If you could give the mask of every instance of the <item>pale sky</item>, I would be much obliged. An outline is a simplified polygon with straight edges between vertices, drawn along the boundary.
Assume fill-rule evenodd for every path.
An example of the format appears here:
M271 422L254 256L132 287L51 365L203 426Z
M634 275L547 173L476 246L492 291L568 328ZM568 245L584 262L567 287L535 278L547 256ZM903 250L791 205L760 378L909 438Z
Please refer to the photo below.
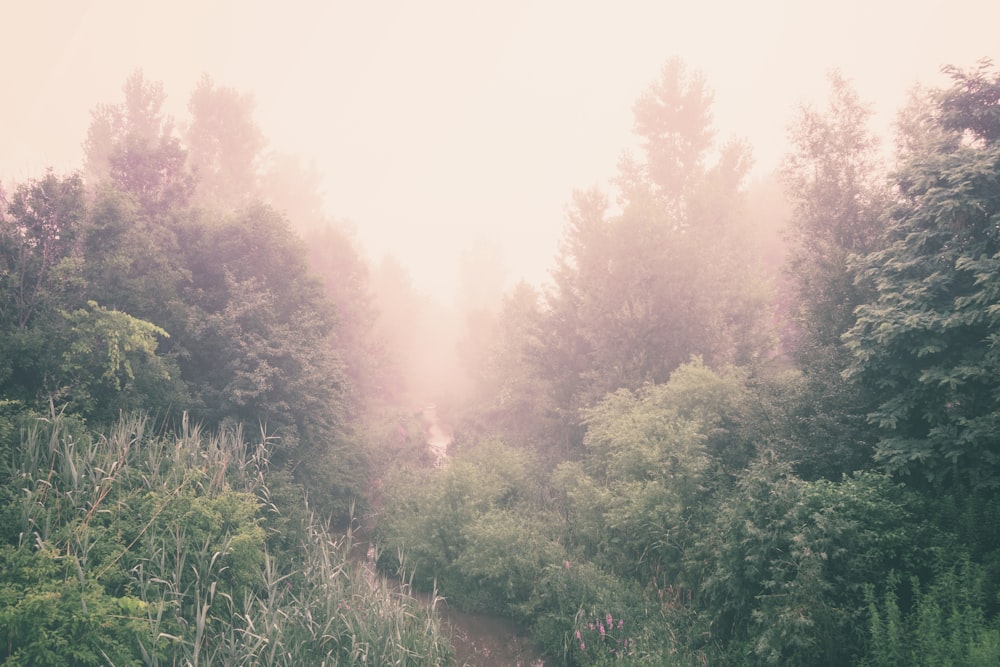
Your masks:
M786 148L786 129L799 103L824 99L827 71L838 67L877 111L877 129L885 129L913 83L942 84L941 65L971 66L983 56L1000 63L1000 3L980 0L923 1L844 0L824 6L805 0L702 2L577 0L478 2L451 0L229 2L198 0L163 2L79 0L0 0L4 31L0 44L0 179L5 183L40 176L49 165L61 173L79 166L91 109L100 103L121 101L121 85L135 68L164 83L170 113L183 120L188 96L203 72L218 84L254 94L257 121L273 148L312 160L323 175L328 213L353 224L362 249L373 261L390 252L407 268L417 288L450 303L456 294L461 252L483 242L498 246L511 279L543 283L563 231L565 206L574 188L608 185L622 151L633 141L631 107L672 55L704 74L715 95L715 124L720 138L743 137L753 145L758 175L773 170Z

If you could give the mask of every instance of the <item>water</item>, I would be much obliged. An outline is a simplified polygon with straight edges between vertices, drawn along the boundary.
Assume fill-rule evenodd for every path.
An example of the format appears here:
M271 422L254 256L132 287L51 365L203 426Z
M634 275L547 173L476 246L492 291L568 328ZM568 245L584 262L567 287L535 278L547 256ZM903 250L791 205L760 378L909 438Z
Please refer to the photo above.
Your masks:
M438 609L452 633L457 665L466 665L478 667L542 667L545 663L538 650L510 619L486 614L475 614L449 608L446 603L438 603Z
M543 667L545 662L540 652L527 636L510 619L490 614L470 613L449 606L446 600L439 599L435 605L452 637L452 641L456 654L456 667ZM436 466L442 467L447 464L448 448L453 438L440 420L434 404L423 407L422 414L426 426L427 444L433 454ZM363 535L371 527L362 526L354 533L353 559L369 569L371 576L375 576L374 559L374 549ZM410 592L425 604L430 604L430 595Z

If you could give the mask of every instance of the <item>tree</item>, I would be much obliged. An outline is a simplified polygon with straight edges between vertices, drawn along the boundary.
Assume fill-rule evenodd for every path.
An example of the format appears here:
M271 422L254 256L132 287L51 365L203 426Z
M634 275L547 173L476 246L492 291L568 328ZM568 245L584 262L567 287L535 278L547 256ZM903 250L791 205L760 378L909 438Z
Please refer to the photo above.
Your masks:
M4 329L26 329L35 318L62 305L58 295L66 288L68 264L73 256L80 225L85 215L83 180L75 174L61 178L50 172L44 178L19 185L4 211L0 211L0 322Z
M790 244L786 267L793 306L791 333L785 341L802 374L793 397L792 439L781 455L793 461L800 476L838 479L845 473L869 466L874 435L865 418L873 402L861 386L847 382L840 374L850 361L840 336L854 324L856 307L870 298L870 286L857 278L848 260L851 255L871 253L881 246L884 230L879 216L888 203L888 190L883 181L883 170L878 157L879 144L869 127L871 113L848 81L835 71L829 76L830 92L826 109L802 107L790 131L793 149L786 157L780 175L793 208L788 233Z
M874 286L873 299L857 308L857 321L843 338L853 357L846 374L881 397L869 419L881 429L875 456L894 472L916 474L933 484L996 488L1000 483L1000 309L996 305L1000 296L1000 176L1000 78L987 60L970 72L949 68L953 86L934 95L932 129L912 143L895 178L899 199L886 217L889 237L887 246L857 261L858 279Z
M89 186L106 181L135 197L146 213L161 214L176 206L186 204L194 188L194 180L187 168L187 155L173 131L173 120L163 116L162 107L166 97L161 83L146 81L141 70L137 70L127 79L123 89L125 98L122 103L99 105L92 113L92 119L84 145L85 159L84 173Z
M830 100L825 112L804 106L790 132L794 150L786 156L781 175L794 208L790 229L791 246L788 267L795 285L798 304L797 322L802 332L795 352L806 363L841 345L840 337L854 322L854 308L868 298L864 283L856 283L846 260L850 254L867 254L878 249L882 233L879 217L887 202L888 192L880 181L883 171L878 159L878 141L868 128L872 110L863 104L847 80L835 72L830 75Z
M200 201L210 207L231 210L246 204L259 195L259 171L261 167L261 153L267 143L253 119L253 98L230 87L218 87L207 74L202 76L190 97L188 108L191 115L191 121L186 134L189 161L197 178L197 194Z
M733 141L713 152L709 110L711 98L700 75L689 77L678 60L667 63L661 76L635 106L636 130L643 141L644 160L623 157L618 180L620 212L612 213L607 198L597 190L576 193L568 215L569 223L554 275L554 287L547 296L547 313L541 327L540 375L553 378L554 401L567 421L575 421L578 409L619 388L636 389L647 382L664 383L674 369L697 353L711 364L748 361L768 353L766 294L752 258L746 228L740 224L743 213L742 181L750 161L745 145Z
M50 172L44 178L19 185L0 216L0 391L5 399L16 401L23 406L34 407L38 401L47 401L55 388L53 383L59 374L60 337L66 327L63 311L82 305L78 237L86 213L83 184L78 175L59 177Z
M519 282L503 299L499 313L491 318L488 333L482 336L478 354L466 354L473 379L472 409L475 426L487 431L502 433L508 444L537 446L551 439L556 431L552 422L551 382L538 371L538 329L542 318L541 295L527 283Z
M194 227L184 244L191 281L185 295L192 307L186 330L177 334L186 353L178 360L196 402L195 415L214 424L230 419L257 431L262 423L280 441L274 462L295 468L300 481L323 487L338 515L346 513L349 497L358 492L365 467L359 451L349 445L346 402L349 390L339 349L332 341L336 330L335 312L324 298L321 283L308 272L305 249L282 216L266 206L256 204L217 223Z

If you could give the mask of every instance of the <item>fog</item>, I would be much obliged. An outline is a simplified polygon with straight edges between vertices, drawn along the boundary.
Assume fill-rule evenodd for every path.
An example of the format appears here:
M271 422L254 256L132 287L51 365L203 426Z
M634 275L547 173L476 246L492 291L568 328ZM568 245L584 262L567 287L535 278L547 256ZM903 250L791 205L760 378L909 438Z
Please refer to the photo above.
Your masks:
M790 0L755 3L539 3L519 1L489 5L434 0L420 3L297 2L290 8L262 2L200 3L50 2L10 3L4 10L7 33L0 44L5 102L0 108L0 177L6 182L34 177L50 166L59 171L78 167L91 108L120 99L123 80L138 67L149 80L164 82L168 110L181 119L189 96L202 74L254 96L257 121L272 150L294 154L317 167L328 214L353 223L362 249L374 263L390 253L406 268L417 290L449 304L469 293L458 285L465 253L483 246L494 247L507 286L522 278L536 284L545 280L564 224L563 209L574 188L608 184L621 151L631 145L631 106L669 56L680 56L691 68L702 71L715 94L715 123L721 137L740 136L752 143L758 176L773 170L785 148L785 129L798 104L824 94L826 71L837 67L877 109L877 122L885 129L913 82L940 83L936 74L943 63L967 66L984 56L1000 56L995 35L1000 6L985 2L841 2L822 8Z
M756 3L590 3L514 1L495 6L437 0L421 3L300 2L289 8L262 2L203 3L185 0L168 6L125 2L11 3L5 10L8 33L0 44L5 104L0 105L0 182L7 185L41 175L48 167L62 173L83 167L83 145L94 108L122 100L122 83L138 69L148 81L163 83L167 111L183 131L190 96L204 76L247 97L270 162L294 165L278 172L302 177L270 188L284 193L283 210L302 224L324 216L346 228L368 266L382 311L382 333L394 343L410 378L460 378L457 350L497 311L502 295L520 280L541 288L549 279L574 189L596 186L610 192L621 154L635 147L631 108L669 58L678 56L692 71L701 72L714 95L713 115L718 141L741 137L753 148L750 219L773 264L781 255L769 241L781 229L774 213L785 210L769 179L787 150L787 128L801 105L819 102L827 92L827 73L837 68L875 110L875 129L885 135L913 85L939 86L941 65L969 66L985 56L1000 60L995 34L1000 5L964 0L943 9L935 2L845 2L815 9L791 0ZM422 396L435 392L427 386L413 389Z

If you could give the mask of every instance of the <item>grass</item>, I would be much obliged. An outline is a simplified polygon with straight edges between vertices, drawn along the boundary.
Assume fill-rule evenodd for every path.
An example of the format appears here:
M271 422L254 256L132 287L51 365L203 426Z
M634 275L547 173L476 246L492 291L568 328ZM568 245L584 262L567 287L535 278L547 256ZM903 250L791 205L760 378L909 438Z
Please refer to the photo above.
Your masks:
M81 664L210 665L445 665L453 662L453 650L432 603L409 596L407 584L390 583L350 557L352 535L335 535L302 503L289 507L288 492L273 494L270 482L282 479L269 470L269 440L263 433L254 445L238 430L209 433L183 420L177 433L154 433L144 416L126 416L104 434L93 435L70 420L54 414L26 425L10 459L4 515L14 521L6 549L19 567L4 575L10 595L0 594L0 625L6 658L15 664L43 658L23 630L43 622L15 601L26 591L52 588L65 605L44 619L45 630L61 641L50 641L44 660L64 659ZM94 625L79 622L105 608L94 600L107 602L120 611ZM55 554L55 563L43 578L36 560ZM53 645L77 656L52 656ZM293 530L298 538L290 544L286 530Z

